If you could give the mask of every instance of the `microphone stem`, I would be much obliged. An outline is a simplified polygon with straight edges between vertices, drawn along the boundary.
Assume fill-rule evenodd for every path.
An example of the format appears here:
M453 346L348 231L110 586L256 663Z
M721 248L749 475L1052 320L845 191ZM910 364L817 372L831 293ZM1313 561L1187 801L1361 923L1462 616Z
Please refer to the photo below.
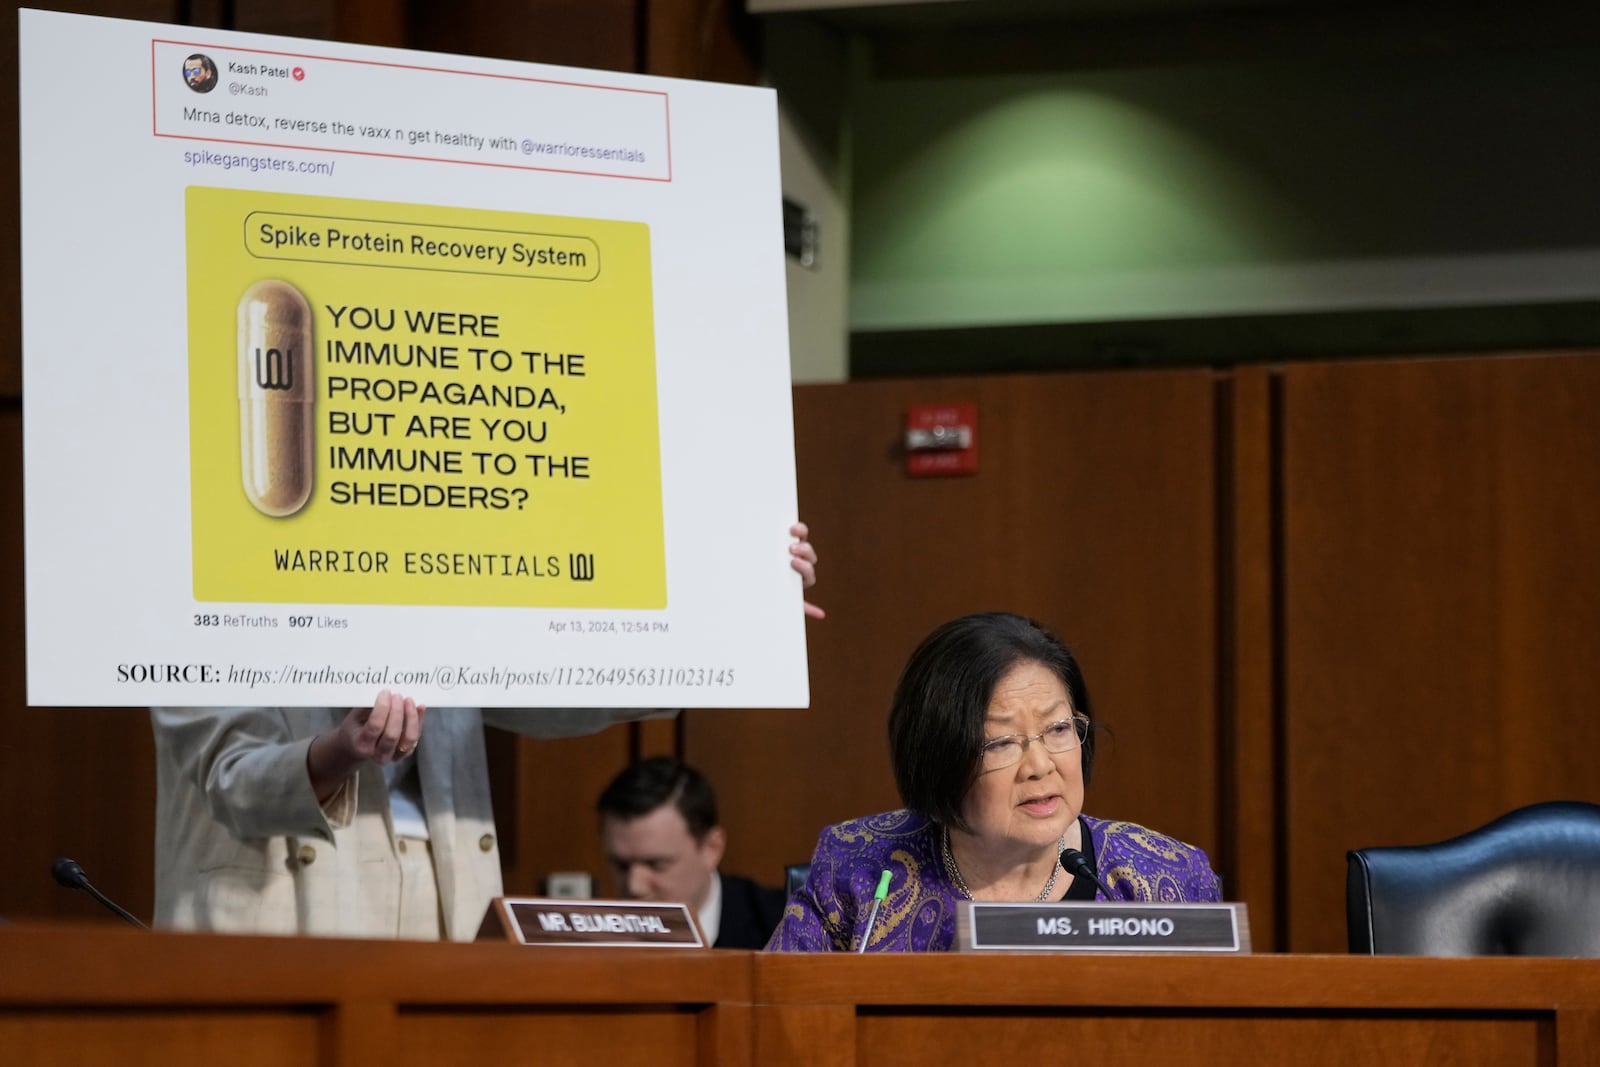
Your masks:
M1108 885L1102 881L1094 867L1082 853L1072 849L1063 849L1058 861L1062 867L1077 877L1084 876L1093 881L1108 900L1115 900L1116 896Z
M107 897L85 879L81 883L82 887L104 906L116 914L126 922L140 929L148 929L145 925L128 911Z
M860 944L856 950L858 954L865 953L874 924L882 902L882 898L876 898L873 902L866 926L861 936Z

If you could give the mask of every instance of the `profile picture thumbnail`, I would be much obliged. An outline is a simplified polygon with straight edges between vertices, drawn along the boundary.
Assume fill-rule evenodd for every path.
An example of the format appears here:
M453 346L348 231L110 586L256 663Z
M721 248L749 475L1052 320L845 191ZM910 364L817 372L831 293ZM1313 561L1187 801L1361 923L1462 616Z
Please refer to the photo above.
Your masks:
M205 54L196 53L187 57L183 64L183 74L186 85L192 90L198 93L209 93L215 86L218 79L218 70L213 60Z

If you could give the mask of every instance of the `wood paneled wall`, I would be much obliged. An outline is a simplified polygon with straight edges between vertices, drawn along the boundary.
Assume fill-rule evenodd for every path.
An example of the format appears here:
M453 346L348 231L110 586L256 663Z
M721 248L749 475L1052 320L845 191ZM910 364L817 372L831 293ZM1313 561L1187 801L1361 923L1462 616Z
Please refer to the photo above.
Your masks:
M1289 365L1284 368L870 382L797 388L795 410L801 508L824 553L817 598L831 615L810 629L813 707L805 712L692 711L685 715L683 753L720 783L733 867L774 881L781 865L803 857L822 824L893 805L883 726L888 696L904 656L932 625L966 611L1001 606L1046 619L1077 647L1099 710L1115 731L1089 792L1089 811L1143 821L1208 848L1231 896L1249 901L1257 949L1342 952L1345 851L1362 846L1440 840L1539 799L1600 799L1591 761L1600 726L1589 712L1600 696L1600 423L1600 358L1579 353ZM925 482L904 478L896 445L908 405L959 400L978 402L982 464L976 477Z
M1342 950L1343 860L1348 848L1439 840L1465 831L1515 807L1550 798L1600 802L1600 716L1600 361L1593 354L1295 366L1282 377L1283 653L1283 819L1288 944L1304 952Z
M0 823L0 917L45 916L100 919L108 914L86 895L57 888L49 873L54 859L63 855L79 860L89 877L102 891L145 917L153 907L153 874L155 781L154 750L147 712L141 710L32 708L26 706L22 461L22 417L16 410L0 411L0 531L0 614L6 639L0 642L0 807L7 815Z

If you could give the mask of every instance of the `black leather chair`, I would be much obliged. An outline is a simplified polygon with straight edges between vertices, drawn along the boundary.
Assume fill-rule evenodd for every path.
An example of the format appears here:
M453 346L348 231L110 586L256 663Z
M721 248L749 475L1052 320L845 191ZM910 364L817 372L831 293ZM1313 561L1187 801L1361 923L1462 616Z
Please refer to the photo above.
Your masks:
M786 898L792 898L797 890L803 886L809 875L810 863L806 863L790 865L785 868L785 888Z
M1521 808L1466 834L1435 844L1361 849L1348 853L1347 896L1348 943L1351 953L1445 956L1516 955L1600 957L1600 805L1576 802L1548 802Z

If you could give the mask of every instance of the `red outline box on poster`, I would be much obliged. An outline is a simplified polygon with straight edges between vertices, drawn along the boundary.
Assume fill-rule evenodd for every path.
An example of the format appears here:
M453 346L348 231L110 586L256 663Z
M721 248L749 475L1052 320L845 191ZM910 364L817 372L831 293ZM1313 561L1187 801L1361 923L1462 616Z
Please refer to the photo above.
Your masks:
M671 183L672 177L670 106L669 94L663 91L411 64L359 60L308 53L245 48L234 45L209 45L199 42L160 38L151 38L151 68L152 134L159 138L371 157L450 163L495 168L617 178L629 180ZM224 137L207 137L161 130L157 91L158 64L157 48L160 44L199 51L267 56L326 64L343 64L458 77L490 79L521 84L630 94L660 102L665 162L665 174L624 173L602 170L581 170L563 166L452 158L405 152L393 152Z

